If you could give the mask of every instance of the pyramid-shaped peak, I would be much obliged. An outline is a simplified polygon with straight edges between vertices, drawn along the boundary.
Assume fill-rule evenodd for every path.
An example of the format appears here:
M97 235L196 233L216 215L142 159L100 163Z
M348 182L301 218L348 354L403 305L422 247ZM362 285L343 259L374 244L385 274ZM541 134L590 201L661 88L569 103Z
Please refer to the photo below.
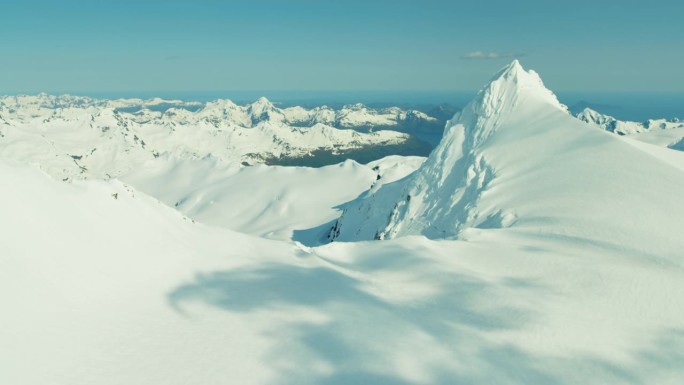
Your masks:
M502 71L510 73L520 72L524 72L525 70L517 59L514 59L514 60L503 68L502 67Z
M500 69L491 79L490 82L503 81L519 84L535 85L544 87L539 75L533 70L526 71L517 59Z
M259 98L252 104L255 105L272 106L272 104L269 99L263 96Z
M513 61L498 71L478 94L469 106L472 109L476 110L478 115L482 115L484 111L486 116L516 104L516 100L523 94L532 95L537 99L543 100L548 104L552 105L560 109L567 109L558 100L554 94L544 86L543 82L537 73L532 70L525 70L517 59Z
M521 233L535 229L528 234L548 234L551 239L556 239L558 234L572 234L573 238L603 242L606 234L618 234L613 240L617 250L621 250L628 244L636 250L641 248L640 234L651 231L658 236L660 230L623 220L625 207L635 208L621 191L638 191L642 194L653 194L652 186L661 183L661 172L674 175L680 171L668 167L639 148L582 123L563 110L551 92L545 88L534 71L526 70L515 61L500 70L475 98L447 124L442 140L414 173L393 183L376 185L356 200L345 205L345 211L330 232L330 239L343 241L394 238L409 235L422 235L434 239L457 237L484 239L487 229L517 227ZM645 199L644 213L658 212L667 217L668 206L650 205L655 199ZM623 169L646 170L647 163L650 171L624 174ZM620 159L620 162L606 162L605 159ZM596 216L597 212L612 214ZM684 182L679 187L684 193ZM684 206L678 208L684 214Z
M276 109L274 106L266 97L261 97L255 101L255 102L248 106L251 114L257 117L262 117L260 116Z

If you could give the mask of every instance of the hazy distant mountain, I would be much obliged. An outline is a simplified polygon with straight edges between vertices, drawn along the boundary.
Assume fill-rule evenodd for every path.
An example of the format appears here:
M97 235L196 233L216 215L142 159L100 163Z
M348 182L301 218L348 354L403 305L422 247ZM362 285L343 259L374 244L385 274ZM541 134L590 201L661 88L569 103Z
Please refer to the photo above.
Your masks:
M157 99L146 100L134 99L102 100L85 97L41 95L34 96L11 96L0 98L0 156L37 163L50 173L64 178L78 176L114 177L136 168L148 160L164 154L182 158L200 158L208 156L249 164L259 163L318 166L335 163L350 158L365 162L375 160L387 155L427 155L432 147L409 134L387 130L415 131L439 126L439 120L419 111L396 108L371 109L361 104L349 105L337 111L324 106L307 109L300 107L278 108L264 97L243 107L227 99L204 103Z
M621 121L609 115L602 114L589 108L586 108L576 115L580 120L598 125L607 131L615 133L619 135L624 135L641 133L652 130L663 130L679 128L684 128L684 123L677 119L650 119L644 122Z
M580 113L584 110L588 108L593 110L597 110L602 111L606 113L615 114L621 112L622 108L619 106L602 103L598 103L590 102L585 100L581 100L578 102L568 106L569 111L574 115L576 115Z

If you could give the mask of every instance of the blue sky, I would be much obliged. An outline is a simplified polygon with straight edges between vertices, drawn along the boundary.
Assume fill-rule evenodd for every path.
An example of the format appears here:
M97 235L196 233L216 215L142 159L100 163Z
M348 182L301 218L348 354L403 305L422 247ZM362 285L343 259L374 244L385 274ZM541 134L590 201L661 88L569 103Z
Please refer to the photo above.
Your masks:
M60 93L267 90L358 91L371 90L451 91L477 89L500 67L518 55L523 65L537 70L550 88L557 91L684 92L684 3L680 1L482 1L303 1L143 1L2 1L0 16L0 94L45 92Z

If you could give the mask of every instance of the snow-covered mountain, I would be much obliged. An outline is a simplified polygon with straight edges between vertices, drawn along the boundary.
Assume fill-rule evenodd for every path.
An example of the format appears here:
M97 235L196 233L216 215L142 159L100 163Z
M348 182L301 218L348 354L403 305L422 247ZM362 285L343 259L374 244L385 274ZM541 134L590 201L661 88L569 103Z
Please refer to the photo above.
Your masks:
M616 236L610 242L618 242L624 247L640 247L645 238L660 239L663 252L672 255L679 253L672 247L681 227L679 221L684 215L684 205L664 206L660 201L674 201L684 194L684 181L678 168L662 164L661 160L613 135L584 124L570 115L534 71L525 71L516 60L500 72L480 91L473 101L450 121L443 140L418 170L401 181L375 187L347 206L330 234L332 240L386 239L415 234L436 238L467 236L467 230L512 227L517 230L583 239L593 242L608 242L602 235L607 231ZM663 218L659 229L636 218ZM631 221L623 218L626 211L630 212Z
M641 141L671 148L677 150L683 150L681 143L684 143L684 123L678 119L650 119L644 122L621 121L611 116L603 114L589 108L585 108L584 110L577 114L577 118L587 123L596 125L605 130L623 136L628 136Z
M453 118L442 143L428 159L393 156L365 165L350 161L317 169L260 165L247 168L217 157L183 158L167 152L116 179L61 182L22 162L0 159L0 384L113 385L354 384L449 385L455 384L678 385L684 383L684 266L682 229L684 182L684 153L600 130L569 115L535 73L513 63L500 72L462 113ZM380 241L317 243L345 209L334 235L338 240L386 238ZM60 143L79 143L85 138L62 127L49 136ZM14 147L15 155L36 153L32 141ZM128 102L120 102L120 111L142 118L155 108L137 115ZM270 108L254 108L255 114L277 117ZM188 106L177 113L199 113L204 106ZM160 110L169 110L167 101L157 103ZM64 115L81 107L62 107Z
M83 97L40 95L34 96L12 96L0 98L0 157L38 164L49 173L62 178L85 177L112 178L136 169L146 162L165 154L179 158L201 158L209 156L237 163L331 164L349 157L368 161L392 154L425 155L430 146L407 134L388 130L362 132L352 129L370 126L385 128L436 120L416 111L405 111L395 108L376 110L356 105L336 111L323 106L309 110L299 107L280 109L264 98L243 107L227 100L202 103L155 99L145 101L137 99L101 100Z

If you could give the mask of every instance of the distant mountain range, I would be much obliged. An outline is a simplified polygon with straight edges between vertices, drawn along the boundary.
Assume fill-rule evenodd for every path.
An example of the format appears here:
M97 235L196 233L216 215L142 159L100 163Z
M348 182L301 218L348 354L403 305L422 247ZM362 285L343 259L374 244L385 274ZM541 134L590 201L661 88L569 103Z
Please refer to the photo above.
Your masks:
M675 129L684 128L684 122L677 119L650 119L644 122L622 121L615 118L609 115L601 113L589 108L584 109L576 115L580 120L598 125L605 130L620 135L640 134L651 131Z
M205 103L158 99L122 99L110 100L66 95L58 96L40 94L33 96L8 96L0 98L0 157L13 158L38 164L51 174L64 178L93 176L112 178L135 169L148 160L161 156L184 158L212 157L249 164L272 164L317 166L336 163L347 158L367 162L389 155L428 155L431 145L416 138L414 134L419 133L441 136L445 114L437 118L416 110L406 110L396 107L374 109L361 104L348 105L337 110L324 106L308 109L301 107L278 108L266 98L241 106L223 99Z

